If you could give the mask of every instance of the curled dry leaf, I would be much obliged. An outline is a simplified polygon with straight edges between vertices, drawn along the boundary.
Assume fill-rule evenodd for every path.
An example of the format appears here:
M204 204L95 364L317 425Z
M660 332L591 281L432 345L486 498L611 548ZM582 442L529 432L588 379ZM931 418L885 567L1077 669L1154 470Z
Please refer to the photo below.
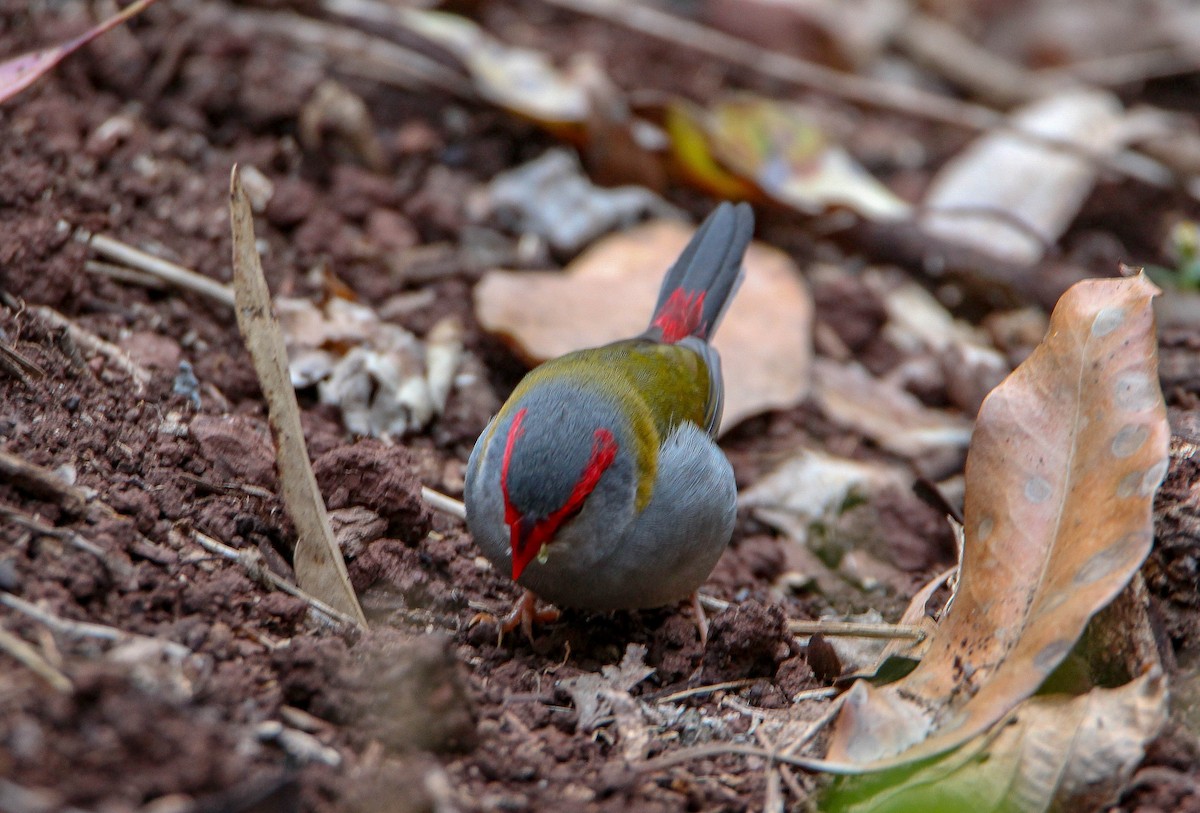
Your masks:
M1152 297L1159 291L1141 275L1126 279L1091 280L1074 285L1056 306L1047 339L983 404L967 461L964 552L958 591L921 664L908 677L879 691L859 682L835 728L828 759L859 771L874 771L934 756L956 747L993 725L1034 692L1072 649L1090 618L1124 588L1151 548L1153 496L1166 471L1169 430L1158 380Z
M1166 681L1157 669L1115 690L1096 688L1081 696L1053 695L1033 698L1021 704L1005 725L981 735L946 757L915 767L905 766L870 777L855 777L841 781L823 802L822 809L837 813L899 813L903 811L969 810L978 813L1041 813L1046 810L1107 810L1144 754L1145 744L1158 732L1166 718Z
M680 223L659 220L595 243L562 273L491 271L475 289L475 312L483 328L510 342L521 356L535 364L571 351L637 335L646 328L665 270L675 261L693 231ZM775 408L788 408L800 402L807 392L811 351L812 301L792 261L779 251L754 242L745 256L745 279L716 334L714 344L722 356L726 388L723 431L750 416Z
M250 204L235 166L231 175L230 208L233 250L233 276L237 322L268 404L268 413L276 449L276 460L284 503L298 532L293 564L300 589L365 625L366 620L348 576L344 560L334 538L329 519L309 461L294 390L289 377L283 333L272 311L270 297L256 245Z
M929 188L919 220L923 229L939 239L966 245L1006 261L1026 265L1035 264L1071 224L1094 184L1098 165L1084 153L1106 156L1114 154L1123 140L1122 107L1117 97L1102 91L1074 90L1033 102L1013 113L1007 128L984 135L941 169ZM1022 138L1008 130L1025 131L1079 146L1075 152Z
M510 222L521 233L532 233L542 237L555 249L570 254L576 253L590 242L615 228L632 224L647 214L659 217L678 217L680 212L653 192L638 186L624 186L610 189L593 184L572 152L566 149L551 149L538 158L496 176L487 187L483 206L494 219Z
M378 437L397 436L421 429L443 411L462 357L462 328L458 321L450 316L434 325L424 342L401 327L381 320L374 309L333 296L320 309L308 299L278 298L275 303L286 339L292 385L299 388L317 385L321 402L340 407L346 428L357 434Z

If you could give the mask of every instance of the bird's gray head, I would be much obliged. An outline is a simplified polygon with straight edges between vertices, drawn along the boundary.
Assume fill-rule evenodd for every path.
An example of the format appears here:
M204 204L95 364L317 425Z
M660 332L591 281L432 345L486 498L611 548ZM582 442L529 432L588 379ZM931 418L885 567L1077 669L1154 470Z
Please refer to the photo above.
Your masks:
M505 509L505 520L511 535L513 578L517 578L563 525L579 513L608 474L610 479L628 466L623 463L613 468L620 451L618 420L609 404L591 397L558 398L554 388L544 388L515 404L511 419L501 424L494 440L502 450L501 483Z

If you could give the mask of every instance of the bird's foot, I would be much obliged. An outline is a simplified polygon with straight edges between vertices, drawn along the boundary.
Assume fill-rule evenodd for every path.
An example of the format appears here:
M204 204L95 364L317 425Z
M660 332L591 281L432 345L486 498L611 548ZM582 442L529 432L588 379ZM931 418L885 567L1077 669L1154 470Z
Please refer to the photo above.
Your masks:
M561 612L551 606L540 610L537 607L537 597L533 592L526 590L514 605L510 612L500 619L490 613L479 613L470 620L469 627L485 621L498 624L500 639L505 633L509 633L520 627L528 640L533 641L533 623L549 623L559 620Z
M702 650L706 647L709 628L707 617L702 605L699 591L695 591L691 596L690 601L693 613L693 619L697 627L698 631Z

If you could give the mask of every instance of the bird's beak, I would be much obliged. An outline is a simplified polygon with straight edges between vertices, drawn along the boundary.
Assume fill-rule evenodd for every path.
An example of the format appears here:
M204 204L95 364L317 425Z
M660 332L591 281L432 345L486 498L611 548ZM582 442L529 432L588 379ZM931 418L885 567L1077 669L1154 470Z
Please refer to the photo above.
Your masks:
M544 544L538 522L532 518L522 517L510 525L512 560L512 577L514 581L518 580L523 571L537 555Z

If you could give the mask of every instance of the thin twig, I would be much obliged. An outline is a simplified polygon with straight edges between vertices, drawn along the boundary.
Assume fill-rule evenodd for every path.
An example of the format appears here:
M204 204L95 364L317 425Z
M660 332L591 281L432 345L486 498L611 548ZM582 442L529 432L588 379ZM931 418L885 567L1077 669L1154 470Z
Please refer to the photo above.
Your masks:
M882 639L909 639L919 641L926 637L926 631L917 626L880 623L837 621L812 621L788 620L789 631L798 635L817 635Z
M46 371L37 364L20 353L6 341L2 331L0 331L0 367L19 380L27 386L31 384L31 378L41 379L46 376Z
M300 47L315 50L323 56L332 56L342 71L386 84L410 90L438 89L467 100L478 98L473 85L465 78L429 57L385 39L295 14L282 12L239 11L232 14L232 22L252 29L259 33L268 33L285 38Z
M234 307L234 297L232 288L210 278L141 250L106 235L81 232L80 238L101 256L118 262L170 284L205 296L230 308Z
M657 703L669 703L695 696L707 695L721 690L741 688L754 685L763 681L759 678L746 678L691 688L679 691L660 697L650 699Z
M197 530L192 529L191 537L198 545L223 558L237 563L243 567L251 578L272 588L277 589L305 602L314 610L334 621L352 626L359 626L357 620L351 616L336 609L312 596L269 569L256 549L237 550Z
M136 269L108 262L97 260L86 260L85 265L85 272L105 277L121 283L136 285L152 290L164 290L168 288L168 284L159 277Z
M426 487L422 487L421 493L424 500L430 507L462 520L466 518L465 506L463 502Z
M1173 45L1130 53L1110 54L1065 65L1032 71L1039 81L1060 82L1079 79L1095 86L1119 87L1158 78L1196 72L1200 67L1200 55Z
M48 306L36 306L29 309L29 312L53 328L65 331L71 340L114 364L132 380L139 394L151 379L150 373L131 359L125 352L115 345L86 330Z
M810 700L825 699L838 695L840 690L834 687L823 687L799 692L791 698L793 703L798 703Z
M30 462L12 453L0 451L0 477L9 481L19 489L35 496L53 501L69 513L77 514L83 511L87 504L88 496L82 489L65 482L53 472L39 465Z
M123 578L128 577L133 572L126 563L111 556L109 551L93 542L72 529L55 527L47 524L38 518L7 506L0 506L0 517L37 534L57 539L69 546L89 554L97 559L111 572Z
M61 693L70 693L74 689L73 685L67 676L50 664L28 643L4 629L0 628L0 650L4 651L44 680L54 689Z
M914 87L882 82L845 73L790 55L767 50L760 46L644 4L612 0L543 0L549 4L616 23L646 35L701 52L768 77L835 96L857 104L887 110L972 130L986 130L1003 124L1003 115L986 107L950 99Z
M654 772L695 760L730 755L750 756L785 764L807 771L814 771L842 775L850 775L860 772L852 766L769 751L765 749L737 743L723 743L692 747L654 758L634 766L636 770L642 773Z
M118 643L145 640L151 640L163 646L166 654L175 659L181 659L191 654L191 650L176 642L128 632L110 626L88 622L73 621L59 616L5 591L0 591L0 603L41 623L52 631L69 637L80 638L90 638Z

